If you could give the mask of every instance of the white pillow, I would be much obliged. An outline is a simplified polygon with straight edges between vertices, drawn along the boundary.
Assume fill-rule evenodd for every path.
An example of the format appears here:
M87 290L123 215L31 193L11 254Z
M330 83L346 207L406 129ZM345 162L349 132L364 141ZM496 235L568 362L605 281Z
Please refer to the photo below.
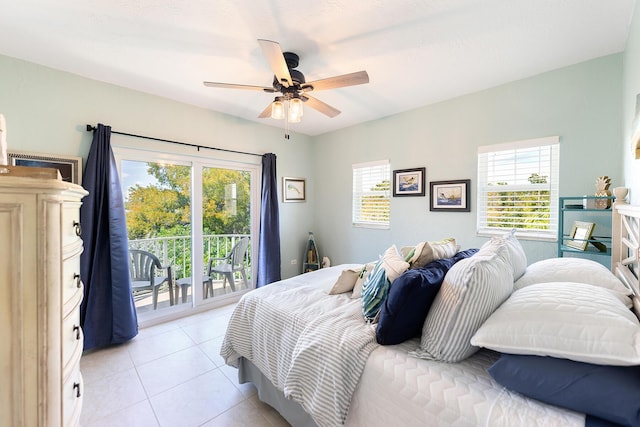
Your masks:
M625 295L595 286L581 283L552 282L531 285L513 293L509 299L493 313L471 339L471 345L489 348L503 353L548 356L595 364L614 365L640 365L640 323L636 317L626 306Z
M333 295L338 294L345 293L353 290L359 276L362 270L362 267L351 267L353 268L344 269L339 277L329 292L329 295Z
M376 265L376 262L371 262L362 266L362 267L359 271L358 277L356 281L354 286L353 291L351 298L353 299L360 298L362 294L362 288L365 281L367 277Z
M410 254L408 261L412 269L421 268L425 266L432 261L440 259L453 257L458 252L458 247L454 238L447 238L440 241L428 242L421 242L416 245L414 250Z
M405 271L409 268L409 263L405 261L399 253L395 244L386 250L381 259L382 265L384 269L387 280L391 283L397 278Z
M450 362L457 362L470 356L478 350L468 342L482 324L505 299L511 294L513 286L513 273L505 246L483 248L471 257L459 261L446 273L442 286L429 311L423 327L420 348L410 353L412 357Z
M613 290L621 293L625 295L631 295L630 291L613 273L600 263L589 259L581 258L562 257L564 258L552 258L536 262L528 266L524 275L514 283L514 289L517 290L536 283L557 282L576 282L589 284Z
M496 246L505 245L508 251L511 265L513 269L513 274L514 280L517 280L524 275L527 268L527 258L524 250L521 244L515 236L515 228L513 230L501 236L495 236L493 237L481 247L481 249L488 246Z

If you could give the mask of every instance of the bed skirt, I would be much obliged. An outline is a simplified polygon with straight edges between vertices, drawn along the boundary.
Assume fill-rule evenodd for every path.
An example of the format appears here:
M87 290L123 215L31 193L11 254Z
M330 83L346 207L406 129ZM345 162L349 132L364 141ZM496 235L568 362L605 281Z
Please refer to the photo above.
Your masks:
M309 414L305 412L301 405L285 397L282 391L278 390L260 371L255 365L245 358L241 357L238 361L238 379L240 384L249 383L253 383L256 387L258 392L258 396L261 401L269 405L278 411L292 426L299 427L318 427Z

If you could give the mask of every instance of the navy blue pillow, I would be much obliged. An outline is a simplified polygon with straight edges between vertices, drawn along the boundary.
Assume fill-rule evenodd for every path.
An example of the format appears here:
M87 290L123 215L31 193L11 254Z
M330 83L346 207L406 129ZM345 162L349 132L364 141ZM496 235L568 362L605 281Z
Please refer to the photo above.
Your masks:
M423 325L429 310L438 292L448 270L459 260L467 258L476 253L479 249L469 249L457 253L454 257L436 260L419 269L411 269L406 271L392 283L386 300L381 309L376 330L376 336L378 344L387 345L398 344L421 334Z
M640 426L640 366L616 366L598 365L557 358L537 356L504 354L488 369L491 376L499 383L509 389L544 402L587 414L587 425L607 425L590 416L625 426Z

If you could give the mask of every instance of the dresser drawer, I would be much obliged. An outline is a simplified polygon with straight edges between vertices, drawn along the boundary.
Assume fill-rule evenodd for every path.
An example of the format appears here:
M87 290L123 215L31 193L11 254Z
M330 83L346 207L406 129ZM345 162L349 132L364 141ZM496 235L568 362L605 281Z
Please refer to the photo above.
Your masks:
M63 384L62 393L62 414L64 427L74 427L79 425L84 390L84 386L78 363L71 375Z
M62 335L61 339L62 351L62 356L63 378L71 373L79 362L83 348L83 332L80 326L80 314L79 309L74 309L68 316L63 319L62 326Z
M83 292L83 284L80 277L80 260L79 256L75 256L64 261L62 271L62 300L63 306L66 306L69 301L74 297L75 297L77 292Z
M62 209L61 232L62 244L65 246L70 244L79 240L82 232L79 218L80 214L78 205L72 203L63 205Z

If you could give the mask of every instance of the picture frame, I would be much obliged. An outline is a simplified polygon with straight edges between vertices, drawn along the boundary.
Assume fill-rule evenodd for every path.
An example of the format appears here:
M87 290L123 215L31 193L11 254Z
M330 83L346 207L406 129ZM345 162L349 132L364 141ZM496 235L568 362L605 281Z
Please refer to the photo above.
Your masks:
M418 168L395 170L393 172L393 197L412 196L425 196L425 182L426 168L422 167Z
M462 180L436 181L430 182L430 211L455 212L470 212L470 179L464 179Z
M595 227L595 223L579 221L574 221L569 237L572 239L565 242L566 246L583 251L585 251L592 237L593 231Z
M24 152L7 152L9 164L13 166L40 167L41 168L55 168L59 170L63 181L81 185L82 177L82 157L53 155L40 153Z
M288 177L282 177L282 188L283 202L306 202L306 179L302 178Z

